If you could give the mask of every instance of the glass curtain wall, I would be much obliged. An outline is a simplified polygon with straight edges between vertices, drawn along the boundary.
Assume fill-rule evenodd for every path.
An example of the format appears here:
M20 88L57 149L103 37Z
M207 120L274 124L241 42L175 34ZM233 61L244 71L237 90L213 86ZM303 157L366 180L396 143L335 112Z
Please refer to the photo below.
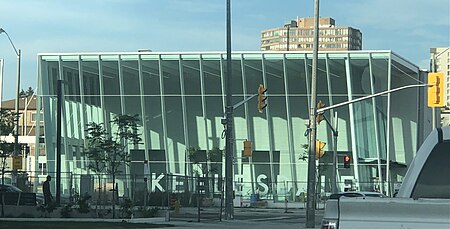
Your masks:
M105 54L70 54L40 54L39 97L43 104L45 121L45 139L49 172L55 172L56 111L56 83L58 79L63 79L63 161L62 168L64 173L81 174L89 173L84 152L86 125L91 122L104 123L110 132L117 128L109 124L115 116L123 114L140 115L139 132L143 139L142 144L128 146L128 150L140 155L129 165L123 167L124 174L144 175L142 169L133 169L133 165L142 167L143 160L149 160L149 187L151 191L165 191L165 174L224 176L222 160L211 161L207 153L215 148L224 149L223 126L220 121L224 116L224 78L226 74L226 55L222 53L127 53ZM312 57L311 53L236 53L232 55L232 80L233 104L257 93L259 83L267 88L268 106L262 113L258 113L256 97L234 110L234 159L235 184L243 196L258 193L267 199L282 200L298 200L306 190L307 172L307 127L309 110ZM329 110L324 114L331 123L338 123L337 147L333 141L333 132L324 120L317 126L318 139L326 143L324 156L317 160L318 170L318 193L325 195L331 191L332 177L332 152L336 147L338 154L337 178L339 190L349 189L386 192L393 187L385 184L400 182L406 166L411 162L418 143L417 135L419 110L416 105L404 108L403 103L419 104L419 89L408 89L392 95L385 95ZM406 85L418 84L418 68L390 52L362 52L336 52L319 54L317 85L317 98L328 106ZM129 176L119 178L119 194L126 194L136 180ZM253 156L249 158L242 157L244 139L253 142ZM195 166L189 153L194 151L207 156L202 158L204 166ZM350 169L342 168L342 155L352 155L352 165ZM63 183L65 191L69 189L69 182ZM210 170L216 164L220 169Z

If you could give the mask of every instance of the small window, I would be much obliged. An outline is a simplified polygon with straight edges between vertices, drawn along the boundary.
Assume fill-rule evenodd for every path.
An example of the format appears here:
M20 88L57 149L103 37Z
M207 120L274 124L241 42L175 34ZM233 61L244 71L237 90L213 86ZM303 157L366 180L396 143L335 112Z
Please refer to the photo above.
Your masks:
M411 197L415 199L420 198L436 198L449 199L450 197L450 142L445 142L441 143L438 143L433 149L423 167L413 191Z
M39 169L40 175L47 175L47 172L46 163L39 163Z
M37 118L37 112L32 112L31 115L31 120L32 122L36 122ZM43 122L43 112L40 113L40 118L41 118L40 122Z

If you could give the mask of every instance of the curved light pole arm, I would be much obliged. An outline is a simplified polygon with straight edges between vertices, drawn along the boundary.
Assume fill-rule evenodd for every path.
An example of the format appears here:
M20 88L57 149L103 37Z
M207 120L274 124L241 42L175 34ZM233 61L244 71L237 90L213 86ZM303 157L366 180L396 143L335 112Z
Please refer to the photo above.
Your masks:
M18 156L20 151L19 146L18 140L19 130L19 104L20 84L20 71L21 53L20 49L16 49L16 48L10 37L6 31L2 28L0 28L0 34L2 33L6 34L7 37L17 56L17 89L16 94L15 109L16 115L15 122L15 126L14 139L15 137L14 146L14 156ZM15 182L14 178L12 182Z
M6 31L4 29L0 28L0 35L1 33L5 33L5 34L7 37L15 52L17 56L20 56L20 53L16 48L10 37Z

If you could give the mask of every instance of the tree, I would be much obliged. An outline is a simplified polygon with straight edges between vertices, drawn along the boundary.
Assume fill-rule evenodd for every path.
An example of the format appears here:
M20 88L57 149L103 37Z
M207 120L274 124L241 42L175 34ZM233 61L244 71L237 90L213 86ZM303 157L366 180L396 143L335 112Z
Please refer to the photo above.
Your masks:
M0 142L0 156L2 160L1 164L2 170L2 184L4 184L4 175L6 164L6 158L10 156L14 151L14 143L9 143L5 141L4 137L9 135L13 132L15 125L14 118L15 120L15 113L11 112L10 110L0 109L0 137L1 135Z
M208 159L210 162L210 169L209 169L211 173L218 173L220 170L221 164L223 157L223 150L221 150L217 147L213 147L209 152L208 150ZM221 175L220 173L219 175Z
M91 167L95 169L104 169L106 173L112 176L113 190L113 201L112 199L113 218L115 218L115 199L117 191L116 184L116 176L121 173L120 166L124 164L129 165L129 154L127 147L129 144L136 145L142 140L138 131L137 121L138 123L139 121L138 115L131 116L129 115L116 115L110 123L117 129L111 133L108 132L103 124L89 123L87 130L88 133L86 154L89 159L98 161L93 163Z
M321 193L321 189L320 191L321 185L321 179L322 175L324 175L327 170L327 168L325 164L321 163L321 158L318 158L319 162L317 167L316 168L316 193ZM301 146L304 150L303 154L301 156L300 154L299 160L301 160L307 162L309 158L309 145L307 144L302 144Z
M14 121L15 115L15 113L13 113L9 110L2 109L0 107L0 155L1 160L2 180L2 184L4 184L4 178L6 163L6 158L10 157L11 155L14 151L14 143L9 143L4 140L4 137L11 134L13 132L15 125ZM4 215L4 204L2 200L2 208L1 212L2 218Z
M88 168L96 174L98 179L98 197L96 207L96 212L101 201L101 186L102 188L101 176L105 171L106 167L105 158L106 158L104 148L103 150L103 145L105 141L105 137L107 136L105 129L102 124L97 124L92 122L88 124L87 133L88 131L87 141L87 145L86 149L85 154L89 159Z
M34 89L32 87L28 87L27 91L25 92L27 96L32 96L34 93Z

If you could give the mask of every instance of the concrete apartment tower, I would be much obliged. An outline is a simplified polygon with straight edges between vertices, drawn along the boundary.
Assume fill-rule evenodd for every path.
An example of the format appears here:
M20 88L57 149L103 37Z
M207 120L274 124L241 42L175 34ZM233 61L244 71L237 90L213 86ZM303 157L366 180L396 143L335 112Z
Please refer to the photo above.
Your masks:
M446 107L442 108L441 113L441 123L443 126L450 125L450 46L448 47L430 48L430 72L443 72L445 79L446 86L445 84L445 89Z
M287 22L282 28L274 28L262 31L261 36L261 51L305 51L312 50L313 46L313 36L314 18L299 18ZM357 29L346 26L336 26L334 18L319 18L319 51L337 51L358 50L362 50L362 33Z

